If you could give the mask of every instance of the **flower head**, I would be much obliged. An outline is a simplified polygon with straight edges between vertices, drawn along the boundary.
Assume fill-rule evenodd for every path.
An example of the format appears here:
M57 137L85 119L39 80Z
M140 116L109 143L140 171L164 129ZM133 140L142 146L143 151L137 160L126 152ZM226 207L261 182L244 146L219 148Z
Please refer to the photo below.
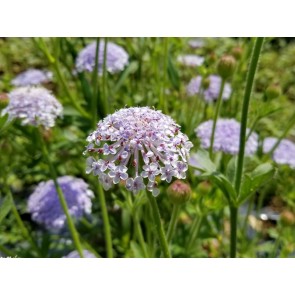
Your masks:
M42 87L20 87L22 88L17 88L8 94L9 99L9 103L7 107L2 111L1 116L8 114L10 119L18 118L22 121L22 125L43 125L47 129L55 125L55 119L61 116L63 110L62 106L54 96L46 89Z
M129 57L126 51L120 46L116 44L111 42L107 42L106 63L106 68L108 72L113 73L121 72L128 63L128 59ZM95 66L96 48L96 42L93 42L85 47L79 54L76 60L76 71L81 72L85 71L92 72ZM98 61L98 71L101 75L103 72L104 50L105 44L104 40L100 40L99 44Z
M274 161L278 164L284 164L288 165L293 169L295 169L295 143L287 139L283 139L274 151L272 156ZM263 146L263 153L269 153L276 143L278 139L273 137L269 137L264 139Z
M36 85L49 82L52 78L53 74L50 72L37 69L29 69L25 71L16 76L11 82L11 84L18 87Z
M50 180L45 182L41 182L30 196L28 202L28 210L31 214L34 221L45 226L48 230L58 231L66 227L66 217L61 206L53 180ZM63 193L68 206L69 214L77 219L81 218L85 214L90 214L92 205L91 200L93 196L93 192L89 190L88 184L83 181L85 180L69 176L62 176L57 179L59 185Z
M214 138L213 147L214 151L221 151L233 155L238 154L239 150L240 127L240 123L233 119L218 119L216 124L216 128ZM213 121L209 120L199 125L195 130L197 136L201 142L201 146L207 150L210 146L210 142L212 131L213 125ZM258 146L258 136L254 131L249 137L246 143L245 150L245 155L250 155L254 154L257 150ZM251 132L247 128L247 133Z
M194 67L202 65L205 59L203 57L196 55L192 55L193 54L189 55L182 55L178 56L177 61L182 64L186 66Z
M219 93L222 81L220 76L215 75L211 75L208 77L209 81L209 87L203 90L203 92L204 98L206 102L211 102L217 100ZM187 86L187 95L192 96L201 92L202 77L200 76L196 76L198 77L193 78ZM231 94L231 86L227 83L225 83L225 84L222 97L224 101L225 100L229 99L229 98Z
M81 258L78 252L78 251L75 250L75 251L70 252L69 254L63 257L64 258ZM96 258L96 256L94 254L87 250L83 250L83 254L84 258Z
M99 180L103 185L105 189L109 189L112 184L116 184L121 181L124 181L127 189L135 193L146 188L155 195L159 194L156 178L159 178L170 183L173 177L180 178L185 178L185 174L187 169L187 160L189 151L192 145L187 136L180 132L180 126L175 123L173 119L159 111L153 110L148 107L134 107L122 109L108 116L97 124L97 129L90 134L87 139L88 145L84 153L90 155L87 160L87 166L86 173L92 173L99 176Z
M204 40L203 40L200 38L197 38L189 40L188 44L189 44L190 47L196 49L196 48L200 48L204 46Z

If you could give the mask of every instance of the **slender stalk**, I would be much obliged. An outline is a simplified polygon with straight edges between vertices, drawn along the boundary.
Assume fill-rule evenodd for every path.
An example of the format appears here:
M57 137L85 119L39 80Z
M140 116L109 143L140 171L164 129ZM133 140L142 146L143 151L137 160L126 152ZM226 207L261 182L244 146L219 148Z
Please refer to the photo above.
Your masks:
M41 252L34 240L27 229L20 216L15 204L13 197L9 188L7 188L7 192L9 197L11 201L12 207L12 212L15 218L18 225L21 230L23 237L28 240L32 247L37 253L40 257L42 256Z
M50 159L49 153L48 152L47 147L43 139L41 132L39 132L40 141L41 143L41 147L43 155L46 160L50 170L51 176L53 180L58 196L61 205L67 220L68 226L73 239L74 244L76 249L81 257L83 258L83 252L82 247L80 241L79 235L77 231L68 209L68 207L63 193L57 181L57 175L53 165Z
M155 225L162 250L163 254L165 258L171 258L171 256L169 250L167 241L164 233L163 226L161 222L160 214L159 210L155 197L148 193L147 196L150 202L153 214Z
M97 123L97 110L98 106L97 102L98 96L98 91L99 87L98 82L98 78L99 50L99 38L97 38L96 41L95 63L94 69L92 75L93 93L91 101L92 113L92 119L93 127L95 127Z
M189 239L187 243L187 249L190 250L192 248L193 244L197 237L201 227L201 224L203 220L203 216L201 215L199 218L195 218L195 219L191 227L190 233L189 235Z
M209 153L211 159L212 159L213 151L213 147L215 132L217 121L219 114L221 106L222 100L222 96L224 89L225 83L225 79L222 79L221 86L219 92L219 96L218 96L216 108L213 123L212 132L210 140L210 144Z
M236 257L236 253L237 235L237 224L238 208L233 206L230 206L230 256L231 258L235 258Z
M103 68L102 85L102 99L104 107L105 114L108 114L109 112L110 105L109 101L107 97L107 70L106 66L107 60L107 48L108 38L106 37L104 41L104 51Z
M159 100L160 108L165 112L167 112L167 105L165 99L165 90L167 75L168 54L168 43L169 39L170 38L167 37L163 38L163 60L163 71L161 87L160 95Z
M180 212L181 206L176 204L174 204L170 221L167 233L167 242L170 243L172 239L177 223L179 214Z
M106 244L107 257L109 258L113 258L112 239L111 232L111 228L109 220L107 208L106 204L105 195L102 187L101 184L98 184L99 195L98 193L101 208L104 227L105 240Z
M240 140L238 159L236 174L235 181L235 188L238 196L239 196L241 183L242 175L244 160L245 147L246 139L246 133L248 114L250 100L256 71L257 70L258 62L264 38L262 37L257 37L253 49L249 67L246 80L246 84L243 102L242 115L241 121Z

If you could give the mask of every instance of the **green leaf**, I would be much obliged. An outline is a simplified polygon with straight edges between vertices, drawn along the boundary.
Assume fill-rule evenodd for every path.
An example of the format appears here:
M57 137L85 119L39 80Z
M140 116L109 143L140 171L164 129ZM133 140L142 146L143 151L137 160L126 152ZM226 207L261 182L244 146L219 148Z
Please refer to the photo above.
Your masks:
M214 163L211 160L207 151L203 149L199 149L197 153L196 154L196 160L198 164L198 169L205 172L214 172L216 171L216 167Z
M10 198L7 196L4 200L2 204L0 206L0 223L1 223L3 219L7 216L10 211L12 207L12 205L11 198Z
M230 182L234 184L235 175L236 173L236 169L237 157L232 157L228 163L226 170L226 176L229 180Z
M180 88L180 80L178 72L172 61L171 57L170 55L168 59L168 63L167 70L169 79L171 83L176 90L179 90Z
M266 182L270 180L274 175L275 171L274 167L269 163L265 163L260 165L255 169L255 170L250 173L246 173L242 181L241 189L240 193L239 200L238 199L239 204L243 203L246 199L252 195L258 188Z

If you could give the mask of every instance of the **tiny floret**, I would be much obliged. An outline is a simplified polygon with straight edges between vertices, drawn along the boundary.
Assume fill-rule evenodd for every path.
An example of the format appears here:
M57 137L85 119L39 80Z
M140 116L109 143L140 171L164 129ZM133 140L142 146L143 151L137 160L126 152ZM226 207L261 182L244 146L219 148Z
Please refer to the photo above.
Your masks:
M188 137L180 131L180 126L176 124L174 120L160 111L154 110L148 107L134 107L122 109L108 116L97 124L97 129L90 134L87 139L88 144L84 153L88 155L86 173L93 173L99 180L107 191L112 185L121 182L125 183L127 190L137 193L145 188L155 196L159 195L158 182L159 180L171 182L173 177L184 179L188 168L187 162L189 151L193 145L188 139Z
M11 84L17 87L27 86L38 85L44 83L50 82L52 78L53 74L50 72L37 69L29 69L25 71L16 76L11 82Z
M240 128L240 123L233 119L218 119L216 124L216 128L214 137L213 148L214 151L221 151L228 154L234 155L238 154L239 150ZM197 136L200 140L202 148L208 149L210 147L210 143L213 125L213 120L209 120L200 124L195 130ZM258 147L258 135L253 131L246 142L245 151L245 155L253 155L257 151ZM251 131L247 128L247 135Z
M186 90L188 95L191 96L202 93L203 91L204 100L209 103L210 102L216 101L219 95L219 93L222 81L220 76L214 75L210 75L208 78L209 83L208 87L204 88L202 84L202 77L200 76L193 78L187 86ZM231 88L230 84L226 83L225 84L222 96L223 100L227 100L230 98L231 92Z
M295 143L287 139L283 139L275 149L272 155L273 160L278 164L284 165L283 164L290 166L293 169L295 169ZM269 153L272 149L276 143L278 139L273 137L269 137L264 139L263 146L263 153Z
M205 58L197 55L179 55L177 59L178 62L186 66L192 67L196 67L202 65L204 62Z
M41 182L30 196L28 202L28 210L31 214L34 221L46 227L46 229L58 232L66 227L66 217L60 203L58 195L53 181L50 180L45 182ZM62 176L57 179L59 185L63 193L68 206L69 214L76 219L82 218L84 214L90 214L92 206L91 200L93 197L93 193L83 179L76 178L71 176Z
M110 73L116 73L122 71L128 63L129 56L125 49L118 45L112 42L107 42L106 63L106 70ZM86 71L91 72L95 69L96 46L98 45L94 42L85 47L79 54L76 60L76 71L81 72ZM104 50L105 44L104 40L100 40L99 44L98 59L98 72L100 75L103 73L104 55Z
M194 49L203 47L205 43L203 39L199 38L194 38L196 39L192 39L188 41L189 46Z
M11 91L8 95L9 99L9 103L6 108L2 110L1 115L9 114L9 120L16 119L20 119L23 126L24 125L32 125L36 126L41 125L47 129L54 127L56 118L62 116L63 109L62 106L56 98L46 89L42 87L21 87Z

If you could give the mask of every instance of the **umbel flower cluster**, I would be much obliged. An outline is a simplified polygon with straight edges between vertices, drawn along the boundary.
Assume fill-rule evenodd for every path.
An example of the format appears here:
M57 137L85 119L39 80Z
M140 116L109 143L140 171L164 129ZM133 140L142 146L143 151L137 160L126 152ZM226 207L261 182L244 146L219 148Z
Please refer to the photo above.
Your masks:
M178 62L186 66L194 67L202 65L205 59L206 58L197 55L193 55L191 54L189 55L179 55L177 59Z
M48 71L44 71L37 69L29 69L25 71L16 76L11 82L11 84L18 87L36 85L49 82L52 78L52 73Z
M116 73L122 71L128 63L128 59L129 57L126 51L120 46L112 42L107 42L106 53L106 70L110 73ZM97 45L95 41L85 47L79 54L76 60L76 71L81 72L86 71L91 72L95 69L96 55L96 47ZM100 40L99 44L98 57L98 71L100 75L103 73L104 54L104 50L105 44L104 40Z
M175 123L173 119L159 111L154 110L147 107L134 107L121 109L98 123L97 129L88 136L87 140L89 143L84 153L90 155L87 159L87 168L86 173L92 173L98 177L106 191L114 184L124 181L127 189L135 193L146 188L156 197L159 193L158 184L156 180L159 178L170 183L173 177L184 179L188 168L187 162L189 151L193 145L188 139L189 138L180 131L180 126Z
M274 151L272 155L273 160L278 164L285 164L289 166L293 169L295 169L295 144L291 141L287 139L283 139L279 144ZM269 137L265 139L263 143L263 153L269 153L272 149L276 143L278 139L273 137Z
M46 89L42 87L31 87L23 87L17 88L8 94L9 99L9 103L5 109L3 109L1 115L9 114L9 120L16 119L20 119L23 125L35 125L33 126L41 125L48 129L54 126L56 118L62 116L63 109L62 106L54 96Z
M60 203L56 189L53 181L50 180L45 182L41 182L30 196L28 202L28 210L31 214L34 221L44 226L49 230L58 232L60 230L65 228L66 222L66 217ZM92 191L89 188L87 183L85 183L83 179L75 178L71 176L63 176L56 179L63 193L69 210L69 214L77 219L81 218L85 214L90 214L92 206L91 199L94 195Z
M203 85L202 84L202 77L200 76L193 78L187 86L187 93L190 97L191 96L202 93L203 91L204 100L209 103L210 102L216 101L219 95L220 90L222 81L220 76L214 75L210 75L207 79L209 80L209 84L207 88L205 90ZM223 100L227 100L230 98L231 92L231 88L230 84L226 83L225 84L223 92L222 97Z
M239 150L240 128L240 123L233 119L218 119L216 125L214 137L213 148L214 151L221 151L228 154L234 155L238 154ZM213 120L209 120L199 125L195 130L197 136L201 142L201 146L206 149L210 148L210 143L213 126ZM247 141L245 147L245 155L253 155L257 151L258 147L258 135L254 132L252 132ZM247 135L251 131L247 128Z

